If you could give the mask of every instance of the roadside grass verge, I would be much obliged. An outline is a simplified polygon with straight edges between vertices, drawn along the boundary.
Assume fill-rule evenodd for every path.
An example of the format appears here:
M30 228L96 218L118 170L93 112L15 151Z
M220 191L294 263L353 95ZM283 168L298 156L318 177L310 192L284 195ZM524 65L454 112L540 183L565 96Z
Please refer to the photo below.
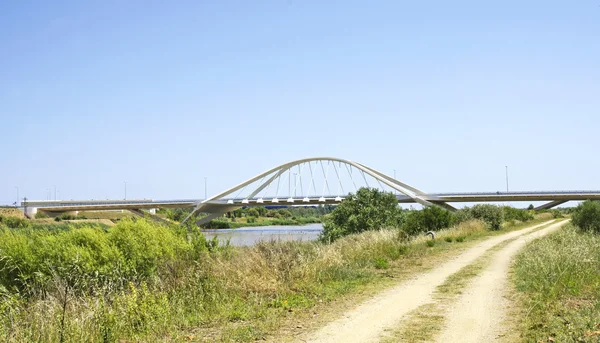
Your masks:
M375 292L408 277L431 268L487 237L535 224L535 221L507 227L499 231L487 231L484 224L478 221L466 222L455 228L437 231L434 246L428 246L429 238L422 236L406 238L393 229L367 232L342 238L331 244L316 242L263 242L249 248L219 247L215 241L196 240L188 241L184 233L140 219L122 221L110 228L86 227L74 230L21 231L15 230L5 231L1 240L0 260L3 264L2 273L12 273L0 288L0 340L49 342L66 341L106 342L125 341L251 341L289 333L301 323L308 328L315 312L324 312L324 316L333 311L331 303L337 301L356 302L361 293Z
M565 229L531 242L518 256L514 265L512 278L516 289L516 299L520 305L517 311L521 320L519 324L521 339L528 342L600 342L600 236L589 233L577 232L571 223Z

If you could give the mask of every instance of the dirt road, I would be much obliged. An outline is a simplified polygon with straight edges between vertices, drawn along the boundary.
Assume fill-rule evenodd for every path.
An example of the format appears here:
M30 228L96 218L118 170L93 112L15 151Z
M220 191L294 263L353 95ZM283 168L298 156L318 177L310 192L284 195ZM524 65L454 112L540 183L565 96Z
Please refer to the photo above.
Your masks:
M505 296L507 291L508 275L511 262L519 250L532 240L554 231L565 223L561 222L522 237L510 243L494 255L491 263L466 289L459 299L451 308L447 316L447 321L444 329L436 341L445 343L492 342L498 340L502 342L501 338L508 334L509 328L504 327L507 310L510 305Z
M441 285L448 277L473 262L491 248L507 240L525 235L538 228L550 222L546 222L525 229L490 238L469 249L455 258L432 270L417 276L394 287L361 304L338 319L305 337L300 337L298 341L302 342L325 343L334 342L355 343L378 342L386 329L396 327L406 314L419 307L433 301L433 294L437 286ZM549 228L540 230L545 233L563 224L552 224ZM498 273L502 273L504 269L498 267Z

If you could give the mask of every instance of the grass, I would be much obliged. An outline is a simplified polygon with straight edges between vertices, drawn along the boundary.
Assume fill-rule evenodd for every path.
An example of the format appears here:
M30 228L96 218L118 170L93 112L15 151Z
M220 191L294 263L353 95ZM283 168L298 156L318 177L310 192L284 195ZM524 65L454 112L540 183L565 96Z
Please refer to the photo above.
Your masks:
M428 247L429 237L419 236L407 241L394 230L371 231L345 237L331 244L316 242L263 242L250 248L216 247L215 243L198 240L188 241L184 233L143 220L135 220L144 225L136 226L127 219L110 228L89 227L76 230L57 230L33 234L11 229L0 241L0 262L8 261L2 272L13 271L0 288L0 340L50 342L61 341L111 342L118 341L251 341L275 336L283 337L301 323L305 328L314 325L337 309L332 303L354 303L361 297L435 266L440 262L459 253L483 238L519 228L515 226L492 232L486 230L482 222L475 221L464 223L455 228L437 231L434 246ZM18 288L9 285L15 280L23 281ZM136 265L123 265L132 259ZM464 237L463 243L458 242L457 237ZM123 260L122 254L133 256ZM23 275L36 276L24 280ZM316 320L313 313L321 313Z
M571 224L567 228L532 242L519 254L513 268L513 280L516 290L516 298L520 305L516 314L523 318L519 325L522 340L534 342L600 342L600 236L589 233L579 233Z

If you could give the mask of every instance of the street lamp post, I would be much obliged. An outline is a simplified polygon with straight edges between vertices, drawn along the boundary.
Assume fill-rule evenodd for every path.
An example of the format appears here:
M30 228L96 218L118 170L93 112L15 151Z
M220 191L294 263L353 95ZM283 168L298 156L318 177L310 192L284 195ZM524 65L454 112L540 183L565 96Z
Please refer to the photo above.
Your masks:
M54 189L54 199L56 202L57 198L57 192L56 185L53 185Z
M508 170L508 166L505 166L506 174L506 191L508 194L509 190L509 185Z
M204 185L205 197L205 201L207 198L207 177L204 177Z
M16 190L17 196L16 206L19 206L19 187L17 186L15 186Z
M127 198L127 183L128 182L124 181L124 200L128 199Z

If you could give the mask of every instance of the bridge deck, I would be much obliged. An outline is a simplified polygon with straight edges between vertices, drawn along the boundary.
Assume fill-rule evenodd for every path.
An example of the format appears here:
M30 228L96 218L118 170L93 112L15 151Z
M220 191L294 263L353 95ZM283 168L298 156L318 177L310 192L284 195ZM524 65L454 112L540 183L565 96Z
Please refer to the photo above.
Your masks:
M513 202L554 201L600 200L600 191L527 191L523 192L482 192L460 193L431 193L420 195L422 199L434 202L438 201L451 203L456 202L504 202L509 201ZM27 201L22 203L23 206L34 207L47 211L54 211L58 212L67 211L102 210L169 208L186 208L193 207L200 203L203 199L169 200L156 200L142 199L140 200L80 200L58 201ZM327 195L329 196L293 197L286 196L279 198L223 199L209 202L212 208L224 207L284 205L303 205L336 204L342 201L346 195ZM397 195L398 203L415 203L413 199L404 195Z

